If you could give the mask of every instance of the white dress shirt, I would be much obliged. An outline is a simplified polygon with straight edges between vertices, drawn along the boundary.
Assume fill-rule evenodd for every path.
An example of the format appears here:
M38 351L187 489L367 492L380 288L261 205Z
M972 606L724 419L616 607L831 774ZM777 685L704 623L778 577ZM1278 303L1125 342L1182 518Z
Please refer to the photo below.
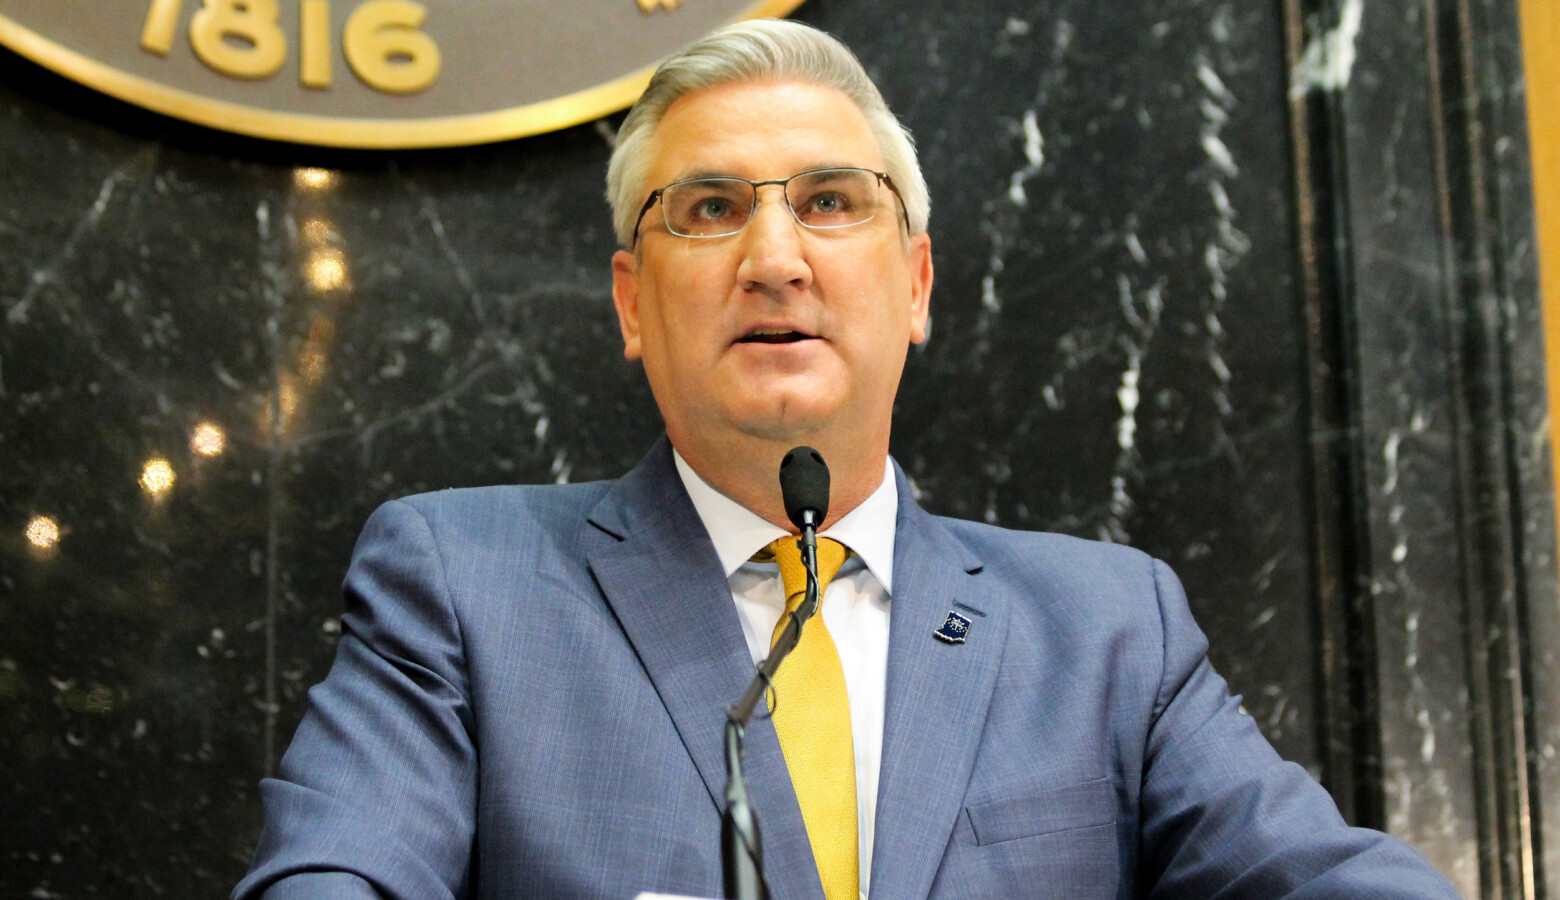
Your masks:
M854 552L827 587L820 602L820 613L839 653L846 683L852 725L858 813L859 888L862 899L867 896L874 836L875 812L882 746L893 556L897 510L897 493L892 467L886 460L882 482L868 498L819 535L834 538ZM752 555L774 540L789 534L717 491L674 452L676 469L713 543L725 571L754 664L768 656L773 630L784 612L785 600L777 563L752 563Z

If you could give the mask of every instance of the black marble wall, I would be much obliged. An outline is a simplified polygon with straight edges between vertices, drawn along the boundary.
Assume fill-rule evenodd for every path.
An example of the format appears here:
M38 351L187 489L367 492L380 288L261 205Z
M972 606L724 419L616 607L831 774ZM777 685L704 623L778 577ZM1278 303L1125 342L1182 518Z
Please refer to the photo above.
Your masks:
M1554 656L1560 644L1542 369L1514 8L1494 0L1273 0L900 2L810 0L796 16L837 33L856 49L918 138L932 191L936 278L933 339L910 357L893 449L935 512L1132 543L1170 561L1183 577L1219 665L1278 748L1324 780L1352 820L1389 828L1418 844L1469 897L1542 896L1560 891ZM631 466L660 430L639 371L621 360L606 263L614 246L601 187L615 118L551 135L473 149L411 153L338 153L234 139L120 105L0 53L0 698L0 895L221 896L243 871L260 826L255 782L273 768L334 648L339 580L358 527L383 499L449 485L611 478Z

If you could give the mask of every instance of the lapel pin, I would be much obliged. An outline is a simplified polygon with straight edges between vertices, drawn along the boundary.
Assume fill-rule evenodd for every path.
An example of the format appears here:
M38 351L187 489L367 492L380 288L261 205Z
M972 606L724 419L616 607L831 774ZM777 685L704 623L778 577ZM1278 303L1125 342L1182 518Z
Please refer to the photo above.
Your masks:
M945 621L934 633L934 637L949 644L960 644L965 643L972 620L950 610Z

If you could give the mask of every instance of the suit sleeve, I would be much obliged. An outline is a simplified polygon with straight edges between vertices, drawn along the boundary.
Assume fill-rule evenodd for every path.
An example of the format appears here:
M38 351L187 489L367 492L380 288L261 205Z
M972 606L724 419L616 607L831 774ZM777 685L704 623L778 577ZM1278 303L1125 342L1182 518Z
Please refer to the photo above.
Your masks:
M1181 586L1169 568L1156 560L1153 565L1164 631L1165 665L1146 750L1141 803L1143 858L1152 898L1213 897L1256 900L1346 898L1389 900L1456 900L1458 893L1422 856L1400 841L1382 833L1347 826L1327 792L1300 767L1280 758L1208 663L1206 639L1193 620Z
M474 833L476 759L463 645L438 547L425 519L410 505L397 501L381 506L364 528L345 582L342 636L326 681L310 690L307 711L280 766L279 777L261 782L265 826L249 873L233 892L234 900L322 897L451 898L464 895Z

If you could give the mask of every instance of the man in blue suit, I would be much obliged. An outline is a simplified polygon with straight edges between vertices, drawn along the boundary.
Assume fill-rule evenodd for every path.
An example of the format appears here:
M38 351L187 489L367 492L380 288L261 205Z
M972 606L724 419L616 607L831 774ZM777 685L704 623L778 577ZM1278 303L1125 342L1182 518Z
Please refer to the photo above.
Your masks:
M1279 759L1212 670L1178 582L1164 565L1128 548L933 517L919 508L903 473L887 458L892 406L909 345L926 339L932 273L926 191L911 144L850 52L831 38L797 23L754 22L728 28L668 60L623 125L608 175L621 250L613 257L614 297L628 357L641 360L668 433L633 471L615 483L445 491L386 504L368 521L346 580L342 638L330 676L317 688L278 777L263 783L266 827L251 870L234 897L629 898L642 890L710 897L721 893L722 707L741 695L786 609L781 574L763 551L791 533L775 475L781 457L799 443L819 448L833 472L832 502L822 531L846 556L803 636L818 651L810 684L780 684L776 720L790 701L845 729L824 748L790 726L759 718L748 732L747 769L773 897L994 898L1455 898L1455 892L1418 854L1386 835L1347 827L1324 791L1299 768Z

